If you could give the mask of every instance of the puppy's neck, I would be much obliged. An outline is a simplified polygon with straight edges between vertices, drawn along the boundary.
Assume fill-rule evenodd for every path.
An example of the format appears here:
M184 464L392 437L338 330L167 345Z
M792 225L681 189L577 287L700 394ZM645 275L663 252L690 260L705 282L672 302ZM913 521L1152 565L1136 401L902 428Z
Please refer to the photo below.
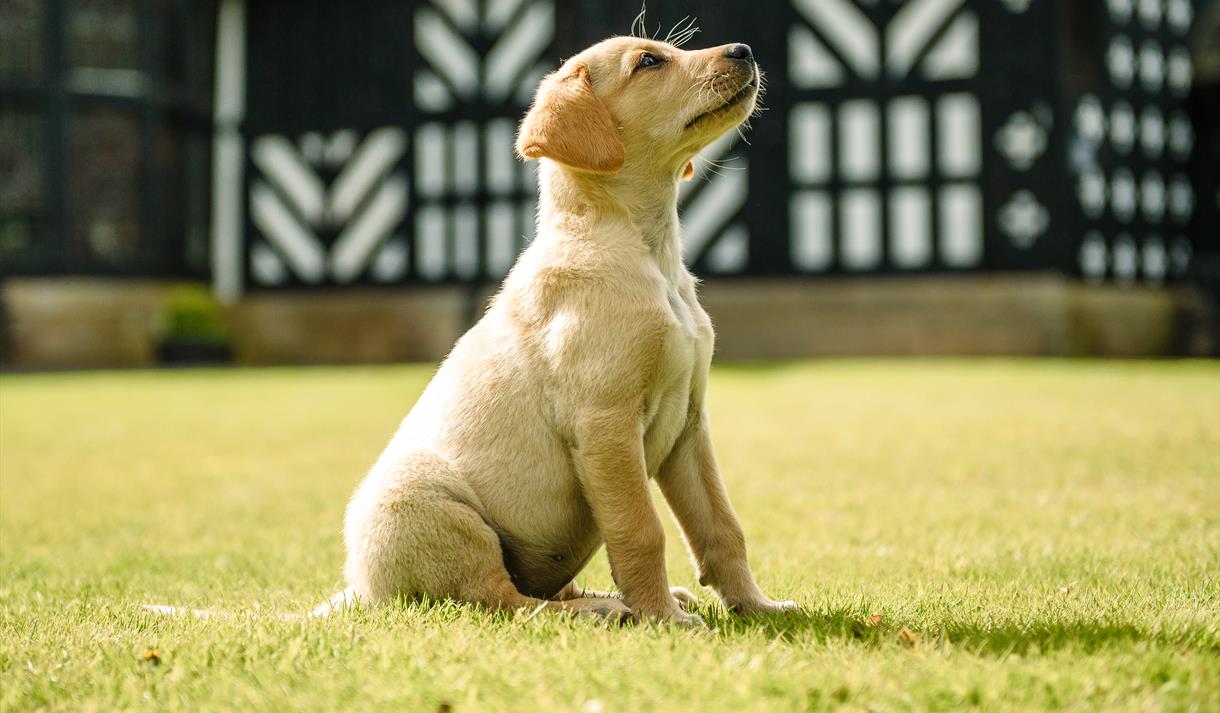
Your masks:
M540 228L556 228L555 233L597 242L608 239L622 240L622 231L611 229L623 225L648 248L665 274L675 273L682 267L677 206L678 192L677 176L672 173L633 171L627 168L615 174L598 174L573 170L550 161L542 161L540 168L539 181L541 208L540 214L550 223Z

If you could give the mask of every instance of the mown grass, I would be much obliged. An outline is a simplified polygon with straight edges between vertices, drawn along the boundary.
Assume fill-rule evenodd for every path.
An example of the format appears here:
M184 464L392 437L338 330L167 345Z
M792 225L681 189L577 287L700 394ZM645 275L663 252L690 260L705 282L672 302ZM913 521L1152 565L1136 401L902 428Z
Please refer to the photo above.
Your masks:
M701 591L709 631L681 631L489 612L450 603L414 603L309 622L283 622L268 613L305 611L339 586L340 526L345 499L430 375L426 367L9 375L0 379L0 702L4 710L412 710L680 711L1017 709L1220 710L1220 371L1213 363L956 361L928 362L842 361L716 368L711 391L715 438L729 488L745 525L758 578L773 596L798 599L806 609L799 617L744 619L726 615ZM155 618L141 612L146 601L235 611L232 619ZM680 541L670 529L670 581L695 587ZM603 555L580 578L588 586L612 585Z

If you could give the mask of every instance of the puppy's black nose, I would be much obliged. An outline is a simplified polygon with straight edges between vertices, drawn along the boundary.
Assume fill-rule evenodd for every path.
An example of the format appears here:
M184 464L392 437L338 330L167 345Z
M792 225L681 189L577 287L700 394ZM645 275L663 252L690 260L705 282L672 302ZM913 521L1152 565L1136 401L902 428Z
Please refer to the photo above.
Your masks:
M724 53L727 58L745 61L752 61L752 52L749 45L741 43L737 43L729 46Z

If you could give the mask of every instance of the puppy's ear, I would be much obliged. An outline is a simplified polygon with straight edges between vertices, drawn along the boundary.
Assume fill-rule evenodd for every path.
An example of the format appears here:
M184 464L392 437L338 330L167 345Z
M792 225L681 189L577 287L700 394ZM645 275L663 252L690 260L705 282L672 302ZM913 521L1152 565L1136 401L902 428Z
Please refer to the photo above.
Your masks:
M587 66L577 63L572 67L546 77L539 86L532 106L521 124L516 143L516 151L524 159L548 158L572 167L594 172L609 173L621 169L625 159L625 149L611 115L593 91Z
M680 176L680 181L688 182L693 179L695 172L693 161L688 161Z

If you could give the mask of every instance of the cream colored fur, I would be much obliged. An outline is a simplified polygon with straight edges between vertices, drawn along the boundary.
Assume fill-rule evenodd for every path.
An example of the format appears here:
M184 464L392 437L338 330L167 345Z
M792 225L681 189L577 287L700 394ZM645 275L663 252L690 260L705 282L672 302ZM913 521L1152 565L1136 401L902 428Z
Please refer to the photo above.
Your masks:
M347 597L374 604L402 596L444 597L496 607L536 607L692 623L698 619L679 608L694 597L666 582L663 529L650 500L648 480L656 480L680 524L702 582L734 610L749 612L787 610L795 604L770 600L758 589L747 562L744 537L718 473L704 400L714 332L681 256L677 210L678 182L700 149L750 116L760 81L755 64L725 57L725 47L689 52L655 41L620 36L582 51L545 79L519 133L518 152L541 161L537 237L520 257L484 316L456 345L349 503L345 524ZM572 580L603 542L621 595L585 592ZM661 61L657 66L640 67L645 51Z

